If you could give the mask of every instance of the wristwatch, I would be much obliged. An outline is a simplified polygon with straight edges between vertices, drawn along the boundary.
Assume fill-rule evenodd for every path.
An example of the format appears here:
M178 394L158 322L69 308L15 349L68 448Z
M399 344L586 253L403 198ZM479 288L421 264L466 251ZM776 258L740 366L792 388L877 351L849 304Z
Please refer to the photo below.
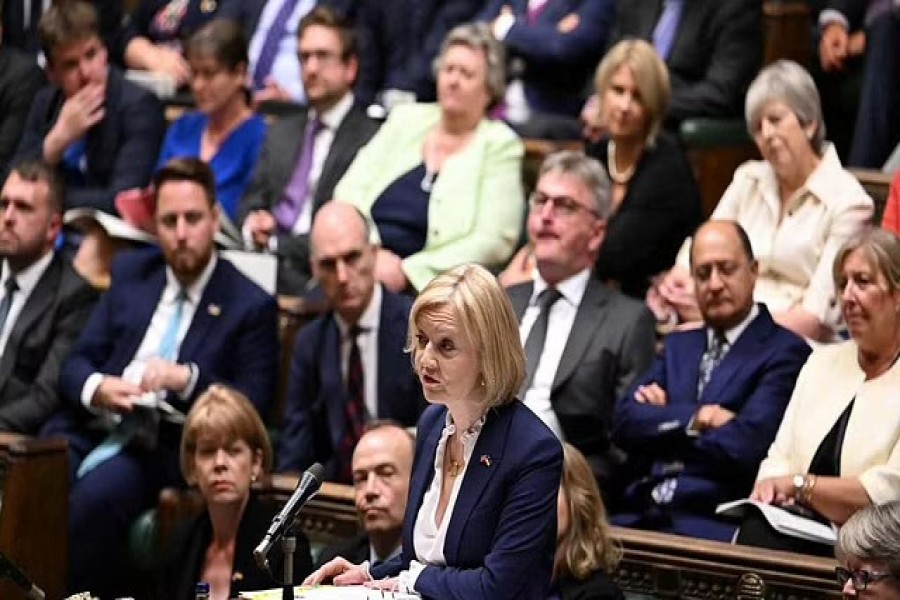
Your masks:
M795 474L792 478L792 482L794 490L794 498L796 502L800 503L803 498L807 479L805 475L801 474Z

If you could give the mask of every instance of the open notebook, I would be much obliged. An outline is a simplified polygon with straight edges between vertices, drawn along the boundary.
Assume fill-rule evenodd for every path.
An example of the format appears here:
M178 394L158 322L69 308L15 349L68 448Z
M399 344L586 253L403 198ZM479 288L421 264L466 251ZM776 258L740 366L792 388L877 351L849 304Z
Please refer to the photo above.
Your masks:
M779 507L747 499L743 499L721 504L716 509L717 514L739 518L743 517L748 510L758 510L775 530L783 534L809 541L830 545L834 545L836 541L838 528L832 523L827 524L789 512Z

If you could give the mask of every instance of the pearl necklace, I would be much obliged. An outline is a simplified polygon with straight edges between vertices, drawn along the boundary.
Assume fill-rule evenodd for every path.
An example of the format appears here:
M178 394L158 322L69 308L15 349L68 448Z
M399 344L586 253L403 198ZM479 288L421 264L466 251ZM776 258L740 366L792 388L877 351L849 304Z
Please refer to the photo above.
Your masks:
M633 176L635 169L636 163L631 165L630 167L623 172L619 172L616 162L616 148L614 140L610 140L607 149L607 160L609 173L611 178L615 183L623 185L627 184Z

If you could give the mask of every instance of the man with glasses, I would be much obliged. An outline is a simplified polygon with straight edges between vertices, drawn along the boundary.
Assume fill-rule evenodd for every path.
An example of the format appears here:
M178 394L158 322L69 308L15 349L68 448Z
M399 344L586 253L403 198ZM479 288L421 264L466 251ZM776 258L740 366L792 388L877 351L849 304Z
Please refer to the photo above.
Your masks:
M365 115L364 108L355 102L351 89L358 71L358 59L354 32L328 8L320 7L312 10L299 25L298 53L302 68L302 77L309 105L294 116L281 118L271 126L251 183L239 207L239 217L245 242L250 248L278 255L278 292L284 294L303 294L309 281L309 232L313 216L320 207L331 198L334 188L362 146L366 144L378 128L378 124Z
M758 269L747 234L735 221L709 221L697 230L691 250L691 270L705 327L668 334L663 351L652 367L618 402L615 413L613 438L628 454L632 479L624 494L621 511L610 519L616 524L730 542L736 525L714 517L716 505L749 496L758 468L775 436L799 372L811 350L803 339L774 323L765 305L753 303L753 295Z
M620 455L609 443L610 422L615 401L652 362L655 337L653 318L642 304L611 289L592 276L592 269L604 238L606 222L611 210L611 192L609 178L598 162L579 153L566 151L551 155L542 163L536 188L529 199L528 233L537 271L533 282L516 285L507 290L520 323L520 334L527 356L527 377L518 396L562 439L574 445L587 457L606 494L612 493L614 471Z
M424 406L421 388L405 351L408 317L412 302L409 297L392 293L375 282L375 256L378 248L370 243L368 224L356 208L346 203L330 202L317 213L311 233L311 268L332 309L299 330L293 352L284 425L278 455L278 470L301 471L316 461L325 465L326 480L351 483L351 461L354 449L370 419L392 419L404 426L415 425Z

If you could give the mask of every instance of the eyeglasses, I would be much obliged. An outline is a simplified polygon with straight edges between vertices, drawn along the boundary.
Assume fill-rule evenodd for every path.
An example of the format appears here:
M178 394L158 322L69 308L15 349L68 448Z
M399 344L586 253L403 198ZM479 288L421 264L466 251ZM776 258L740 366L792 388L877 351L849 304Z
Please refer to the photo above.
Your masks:
M846 585L847 581L851 581L855 591L860 592L866 590L867 586L892 577L891 573L885 572L875 572L864 570L856 570L852 571L843 567L835 567L835 573L837 582L842 588Z
M528 201L530 210L539 212L543 211L545 205L549 202L552 207L552 213L555 218L564 218L572 216L581 211L585 211L599 218L599 215L595 209L585 206L570 196L550 196L539 191L535 191L530 194Z
M315 50L311 51L298 51L298 59L301 65L307 65L314 57L321 65L328 65L336 63L343 58L341 54L324 50Z

